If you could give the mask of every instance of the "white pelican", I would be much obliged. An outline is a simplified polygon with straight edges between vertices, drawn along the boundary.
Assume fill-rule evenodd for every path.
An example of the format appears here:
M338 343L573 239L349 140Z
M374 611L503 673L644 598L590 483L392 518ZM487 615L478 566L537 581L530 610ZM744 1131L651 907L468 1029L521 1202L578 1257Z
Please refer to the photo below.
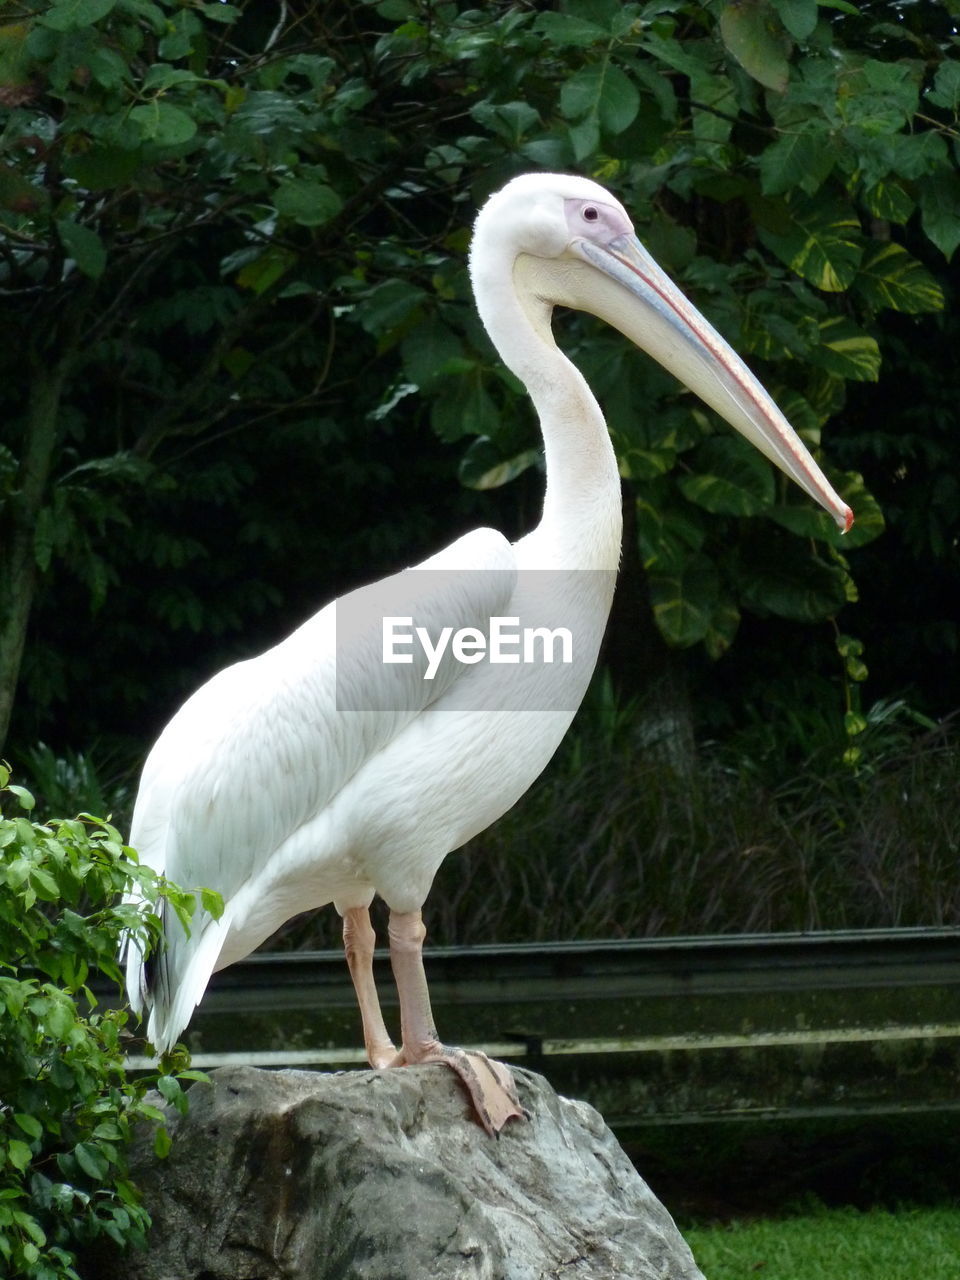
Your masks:
M853 516L754 376L638 243L625 208L601 187L583 178L540 173L517 177L489 199L477 218L469 261L478 312L504 362L524 382L540 418L548 477L541 523L513 546L496 530L476 529L421 566L340 600L332 602L270 651L221 671L189 698L162 733L145 764L129 838L143 861L179 885L213 887L224 899L222 919L199 912L188 935L168 913L164 950L147 964L133 940L127 946L127 988L135 1012L149 1011L148 1037L160 1052L176 1043L213 973L247 955L293 914L332 902L343 918L344 945L361 1012L367 1058L373 1067L444 1061L459 1073L489 1133L521 1113L509 1071L483 1056L443 1046L434 1028L422 958L422 907L442 858L506 812L538 776L561 741L593 670L608 613L622 540L618 467L600 409L582 376L552 340L551 315L556 304L581 309L606 320L669 369L848 528ZM497 616L567 619L576 635L579 661L559 685L545 662L511 665L449 661L432 681L423 680L423 663L389 667L383 662L381 614L463 628ZM377 893L389 906L389 942L400 1007L402 1045L395 1051L384 1024L372 975L374 936L367 907Z

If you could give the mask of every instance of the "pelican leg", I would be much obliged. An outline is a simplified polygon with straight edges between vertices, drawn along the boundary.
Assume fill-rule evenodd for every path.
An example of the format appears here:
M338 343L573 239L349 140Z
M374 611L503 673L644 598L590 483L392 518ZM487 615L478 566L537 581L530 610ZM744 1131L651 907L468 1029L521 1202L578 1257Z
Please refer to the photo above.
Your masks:
M489 1134L497 1135L509 1119L528 1116L520 1104L513 1078L506 1066L489 1058L484 1054L446 1046L439 1041L433 1019L422 955L422 945L426 933L420 911L407 913L391 912L389 926L391 961L398 992L401 1014L402 1048L393 1065L444 1063L456 1072L466 1087L480 1122Z
M361 1014L366 1055L371 1066L381 1068L392 1064L396 1058L396 1050L387 1032L381 1010L373 973L372 962L375 946L375 935L366 906L346 909L343 915L343 940L346 959L355 990Z

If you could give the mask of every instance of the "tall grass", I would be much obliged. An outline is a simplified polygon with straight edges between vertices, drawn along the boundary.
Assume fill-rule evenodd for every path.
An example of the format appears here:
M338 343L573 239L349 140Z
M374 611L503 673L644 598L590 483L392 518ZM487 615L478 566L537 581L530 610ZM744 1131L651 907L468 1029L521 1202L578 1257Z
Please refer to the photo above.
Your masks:
M737 752L736 744L704 747L688 769L638 744L592 752L573 747L515 810L444 863L429 902L431 934L453 942L506 941L960 924L960 789L957 784L960 748L945 728L913 733L878 724L856 770L842 764L842 750L823 751L786 778Z
M748 932L769 932L960 924L960 741L955 724L922 722L900 702L877 703L869 715L856 763L845 762L842 724L826 721L813 700L792 696L771 714L755 715L724 740L677 752L657 740L640 708L618 706L602 689L582 713L551 766L521 802L495 825L444 861L424 912L433 945ZM133 788L111 767L102 783L89 755L58 759L41 746L28 762L27 780L60 812L111 810L122 827ZM339 921L332 909L293 920L267 945L273 948L338 946Z
M442 864L424 912L433 945L747 932L770 932L960 924L960 744L951 725L919 724L899 702L875 707L861 741L857 764L845 764L842 730L817 744L803 760L788 760L758 739L755 726L721 744L707 744L683 761L660 749L629 714L580 723L543 777L513 810ZM338 922L331 912L288 925L273 946L332 946L338 943Z

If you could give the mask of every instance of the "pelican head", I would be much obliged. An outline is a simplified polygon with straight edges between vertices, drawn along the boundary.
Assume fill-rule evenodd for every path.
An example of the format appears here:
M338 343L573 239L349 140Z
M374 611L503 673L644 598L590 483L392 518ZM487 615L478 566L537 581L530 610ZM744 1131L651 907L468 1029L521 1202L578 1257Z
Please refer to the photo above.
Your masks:
M528 174L515 178L491 197L478 215L471 252L471 274L483 319L494 336L496 321L483 299L495 297L506 279L533 328L544 338L554 305L590 312L610 324L653 357L727 421L831 514L839 527L846 532L854 517L764 388L729 345L685 297L641 244L625 209L606 189L587 179L570 175ZM505 359L510 362L509 344L499 344Z

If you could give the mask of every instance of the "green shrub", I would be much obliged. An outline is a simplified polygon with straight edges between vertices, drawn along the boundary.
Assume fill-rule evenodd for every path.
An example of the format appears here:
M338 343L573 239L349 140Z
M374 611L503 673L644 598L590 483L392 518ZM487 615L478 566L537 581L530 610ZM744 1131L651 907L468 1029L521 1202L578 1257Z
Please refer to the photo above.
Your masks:
M162 1155L169 1143L160 1112L144 1100L149 1087L159 1087L166 1098L186 1107L179 1079L197 1075L188 1071L131 1080L124 1070L124 1039L129 1010L101 1007L87 983L94 972L121 983L117 949L124 930L130 929L149 948L158 943L159 922L145 907L121 900L135 883L149 906L164 897L183 919L190 916L192 896L170 886L140 865L110 824L87 816L38 824L27 817L34 800L26 789L9 784L9 770L0 764L0 796L11 816L0 815L0 1274L32 1280L76 1280L75 1248L104 1234L120 1245L143 1244L149 1218L127 1176L125 1150L139 1121L156 1124L156 1149Z

